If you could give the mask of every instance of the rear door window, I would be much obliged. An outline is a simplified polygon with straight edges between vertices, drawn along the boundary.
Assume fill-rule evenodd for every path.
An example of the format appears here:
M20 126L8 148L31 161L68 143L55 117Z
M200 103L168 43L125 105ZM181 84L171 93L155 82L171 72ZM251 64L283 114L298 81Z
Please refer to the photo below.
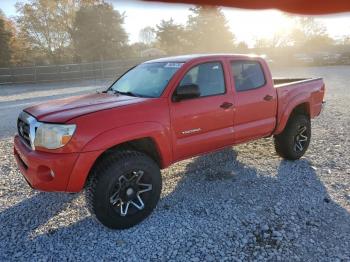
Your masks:
M238 92L251 90L256 89L265 85L266 81L264 73L260 63L257 61L231 61L231 68L232 74L234 78L235 88Z

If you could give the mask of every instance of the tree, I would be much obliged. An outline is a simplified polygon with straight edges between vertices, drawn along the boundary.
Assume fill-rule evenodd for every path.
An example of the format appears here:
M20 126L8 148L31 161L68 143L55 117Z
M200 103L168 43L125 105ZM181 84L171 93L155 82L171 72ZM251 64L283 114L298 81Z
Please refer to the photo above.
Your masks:
M1 13L0 14L0 67L8 67L11 63L11 57L12 51L11 53L10 43L12 35L12 33L8 30L6 28L5 24L5 20Z
M160 49L164 50L168 54L174 55L182 53L188 48L188 43L186 39L187 37L187 33L184 27L181 25L174 23L172 18L168 20L162 20L159 25L156 26L156 35Z
M333 39L329 37L326 27L321 23L317 21L311 17L299 17L295 19L295 25L290 36L292 42L294 46L298 47L302 47L310 50L321 49L332 44L333 43Z
M243 41L242 41L238 43L237 46L237 50L239 50L241 52L246 52L249 48L247 43Z
M126 55L123 51L127 45L128 37L123 27L124 19L124 15L120 14L118 11L113 9L112 5L104 3L98 5L88 6L84 6L77 12L74 24L73 39L76 52L84 61L108 60L123 57Z
M16 4L17 12L21 14L17 18L17 23L21 32L21 36L27 40L32 50L36 49L40 52L43 52L50 62L55 63L59 62L61 54L60 51L65 47L69 45L70 36L65 24L61 22L63 19L57 11L59 5L62 1L31 0L31 2L26 4L20 3Z
M227 21L221 9L217 7L198 6L189 9L192 11L192 15L190 15L187 24L187 29L189 32L188 39L190 42L192 47L192 51L197 52L211 52L232 51L234 47L234 42L235 38L232 32L229 30L229 26L227 25Z
M258 48L268 49L271 48L281 48L286 47L290 45L290 34L286 32L282 31L277 31L270 37L257 38L255 41L255 47Z
M147 45L151 45L155 40L155 36L156 37L154 28L148 26L140 30L139 36L139 40L143 43Z
M350 35L343 35L341 39L340 40L340 44L343 45L350 45Z
M144 43L140 42L137 42L129 45L129 49L128 51L129 57L140 57L142 52L143 51L149 48L149 46Z
M310 17L300 17L298 18L297 19L297 24L298 22L300 28L306 36L306 37L311 38L315 36L326 35L327 33L326 27L321 23L316 21L315 20L314 18Z
M29 47L27 42L21 37L13 20L7 20L5 24L5 26L9 32L11 32L10 46L11 52L11 64L14 65L21 65L32 64L32 53Z
M264 38L258 38L256 39L255 40L254 47L260 49L266 49L271 48L271 44L270 39Z
M81 6L90 6L101 2L101 0L31 0L26 3L17 3L16 8L19 15L16 20L19 31L20 31L19 38L24 39L27 44L28 44L29 52L36 52L36 56L41 57L47 60L51 63L67 62L67 57L72 57L72 38L73 24L76 12Z

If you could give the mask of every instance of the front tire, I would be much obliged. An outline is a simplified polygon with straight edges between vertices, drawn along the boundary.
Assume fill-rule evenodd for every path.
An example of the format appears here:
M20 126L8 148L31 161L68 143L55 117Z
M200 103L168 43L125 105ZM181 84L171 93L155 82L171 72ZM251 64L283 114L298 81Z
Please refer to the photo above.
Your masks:
M290 117L290 118L283 132L279 134L274 136L274 141L275 147L277 154L283 158L290 160L296 160L301 158L305 153L308 148L311 138L311 123L309 117L305 115L294 115Z
M157 164L149 157L142 153L134 151L122 151L109 155L99 162L94 167L88 181L86 189L86 198L89 211L104 225L113 229L124 229L129 228L139 223L149 216L156 206L160 196L162 184L160 170Z

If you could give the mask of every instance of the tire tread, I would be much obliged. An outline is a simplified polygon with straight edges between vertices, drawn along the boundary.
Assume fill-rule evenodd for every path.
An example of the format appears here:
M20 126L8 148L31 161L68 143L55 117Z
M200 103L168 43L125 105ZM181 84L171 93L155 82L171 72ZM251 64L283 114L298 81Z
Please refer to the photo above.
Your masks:
M308 147L311 137L311 129L310 120L308 116L302 114L298 114L296 115L292 115L288 121L285 128L282 133L279 134L274 136L274 144L276 152L279 156L285 159L292 160L296 160L303 156ZM293 136L294 139L294 130L296 127L300 122L303 122L308 125L309 131L310 132L309 136L309 140L305 148L301 153L297 153L291 148L294 144L292 146L291 140Z
M107 154L95 164L90 173L87 180L85 190L85 195L86 205L88 210L94 219L99 221L96 215L95 201L95 195L98 182L100 177L99 174L102 174L106 172L110 166L115 165L121 162L131 159L135 160L139 158L143 159L147 158L150 162L151 161L157 165L149 156L141 152L132 150L119 150L121 151L116 151L112 153Z

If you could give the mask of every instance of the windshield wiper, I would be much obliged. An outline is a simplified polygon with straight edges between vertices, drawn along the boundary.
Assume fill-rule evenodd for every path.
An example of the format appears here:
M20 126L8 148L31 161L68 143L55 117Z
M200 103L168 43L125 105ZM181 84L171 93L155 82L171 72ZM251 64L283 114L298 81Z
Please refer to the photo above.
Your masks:
M129 91L125 92L116 90L113 90L114 94L126 95L128 96L139 97L148 98L152 98L152 96L143 95L139 94Z
M131 92L130 91L126 92L115 90L114 89L114 93L124 95L136 97L142 97L141 95Z

